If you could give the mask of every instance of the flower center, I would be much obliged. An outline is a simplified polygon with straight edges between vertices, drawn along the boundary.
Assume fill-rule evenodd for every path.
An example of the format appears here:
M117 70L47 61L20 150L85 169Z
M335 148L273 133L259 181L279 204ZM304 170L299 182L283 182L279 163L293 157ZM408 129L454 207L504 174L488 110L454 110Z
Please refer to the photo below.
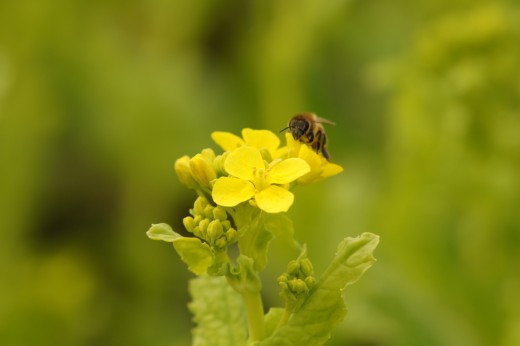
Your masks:
M271 185L270 183L270 179L268 174L268 170L264 168L255 168L257 167L253 168L253 183L257 191L261 191L265 189Z

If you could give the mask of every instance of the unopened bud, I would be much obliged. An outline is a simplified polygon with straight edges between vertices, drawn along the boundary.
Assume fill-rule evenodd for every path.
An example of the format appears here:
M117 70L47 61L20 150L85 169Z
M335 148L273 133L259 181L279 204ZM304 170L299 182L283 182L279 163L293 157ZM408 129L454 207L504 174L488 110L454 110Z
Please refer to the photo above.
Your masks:
M207 218L213 218L213 211L214 207L210 204L208 204L204 209L204 216Z
M191 173L190 162L190 158L186 155L175 161L174 168L180 182L189 188L193 189L197 187L197 183L194 179Z
M223 220L225 221L221 221L222 225L224 230L226 231L231 228L231 224L229 220Z
M203 217L205 208L209 203L204 197L198 197L195 202L193 210L194 208L195 215L199 215Z
M277 279L278 283L287 282L288 278L287 273L284 273L280 275Z
M204 219L199 223L198 227L199 225L200 230L203 235L207 233L207 229L210 222L208 219Z
M315 278L313 276L309 276L304 279L306 280L304 280L308 288L310 288L314 286L316 282Z
M219 205L212 210L213 214L213 218L219 220L223 221L227 219L227 215L225 209Z
M219 238L223 235L222 225L221 225L220 221L216 220L212 220L209 224L207 228L208 239L210 243L213 243Z
M203 220L203 216L199 214L196 214L194 217L195 224L197 224L197 225Z
M197 227L194 227L192 233L196 236L200 238L203 238L201 231L199 226L195 226Z
M227 246L227 242L225 237L223 237L219 238L215 243L215 246L220 249L221 249Z
M235 229L231 228L230 228L226 231L225 235L228 243L229 244L233 243L237 241L237 232Z
M305 277L312 275L313 271L313 267L311 261L307 258L305 258L300 261L300 269L302 273Z
M296 275L300 270L300 264L299 262L295 260L292 260L288 263L287 268L287 273L291 275Z
M221 155L217 156L213 161L214 168L217 174L217 176L223 176L227 175L227 173L224 166L225 162L226 159L230 152L226 152Z
M183 223L185 227L188 232L192 232L196 225L194 218L190 216L188 216L183 219Z
M205 157L211 162L212 162L216 159L215 154L213 150L209 148L207 148L202 150L201 154Z
M196 154L190 161L190 165L192 176L195 181L201 185L205 187L210 187L210 182L216 178L216 173L213 167L212 160L208 159L209 158L202 154Z
M306 293L308 290L308 288L306 284L303 280L294 278L296 279L289 280L288 285L291 291L296 294Z

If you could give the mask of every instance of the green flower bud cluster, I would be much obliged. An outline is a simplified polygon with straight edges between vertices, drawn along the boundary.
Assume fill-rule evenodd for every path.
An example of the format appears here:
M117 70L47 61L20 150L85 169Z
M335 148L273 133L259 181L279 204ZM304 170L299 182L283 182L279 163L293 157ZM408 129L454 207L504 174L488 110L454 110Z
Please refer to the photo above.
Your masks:
M187 230L208 243L217 250L224 249L229 245L237 241L237 231L232 227L230 222L227 218L227 214L224 208L220 206L212 206L207 199L203 197L198 197L195 202L193 207L190 211L191 216L188 216L183 219L183 224Z
M210 190L215 179L226 174L224 168L224 161L227 153L218 156L217 157L212 149L204 149L201 153L197 154L191 158L186 155L176 160L174 167L180 181L186 186L191 189L196 189L201 188L205 190Z
M316 281L313 275L313 267L311 261L306 257L299 259L290 261L287 266L287 271L277 278L278 283L281 289L280 296L286 301L286 308L292 312L297 311L301 306L307 297L311 288L313 287Z

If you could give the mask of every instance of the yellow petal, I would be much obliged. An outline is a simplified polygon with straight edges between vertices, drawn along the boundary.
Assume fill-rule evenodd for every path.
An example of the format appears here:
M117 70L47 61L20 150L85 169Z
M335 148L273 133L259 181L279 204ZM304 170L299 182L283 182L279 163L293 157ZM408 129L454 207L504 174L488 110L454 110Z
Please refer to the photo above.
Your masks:
M245 144L243 140L239 137L229 132L216 131L211 134L212 139L225 151L230 151L235 149Z
M300 149L299 156L309 164L310 168L310 172L301 177L297 180L299 184L308 184L316 182L322 179L321 176L323 169L322 164L329 161L319 155L306 145L302 145Z
M254 176L254 171L257 169L266 167L261 155L258 149L254 147L246 146L242 146L229 153L228 157L226 159L224 164L226 172L227 172L231 175L244 180L253 180Z
M233 207L244 201L248 200L254 196L255 189L252 183L233 177L220 177L215 183L213 187L212 194L213 199L216 204L227 207Z
M286 184L291 182L295 180L304 175L310 171L310 166L303 159L297 158L290 158L280 162L272 167L269 171L269 175L271 183L278 184Z
M308 146L306 145L302 145L299 151L299 157L307 162L310 166L312 171L321 170L322 164L325 162L327 162L325 158L322 157L314 151Z
M244 128L242 131L242 135L244 140L247 145L256 147L256 148L260 149L264 148L268 149L272 156L274 154L280 143L280 139L273 132L266 130L255 130L248 128Z
M337 174L343 171L343 168L339 165L332 163L327 163L324 167L321 175L324 177L329 177Z
M271 185L271 186L255 194L255 199L257 204L259 208L269 213L273 213L284 212L288 210L293 203L294 199L294 195L289 191L285 189L275 185Z
M290 132L286 132L285 135L287 145L287 153L288 157L298 157L300 152L300 148L303 146L307 146L306 145L302 145L302 143L298 141L295 140Z

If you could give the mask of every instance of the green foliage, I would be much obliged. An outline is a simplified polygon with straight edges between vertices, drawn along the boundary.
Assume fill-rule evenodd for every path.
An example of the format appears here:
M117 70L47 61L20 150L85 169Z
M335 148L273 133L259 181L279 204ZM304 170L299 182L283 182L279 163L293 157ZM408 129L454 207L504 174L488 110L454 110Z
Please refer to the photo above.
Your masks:
M194 321L198 324L193 330L193 346L243 346L246 342L246 315L241 296L228 285L224 277L200 276L191 280L189 288L192 300L189 304L190 311L194 314Z
M334 326L343 320L346 310L342 296L343 289L348 285L355 283L375 261L373 253L379 241L379 237L370 233L365 233L356 238L346 238L341 242L333 259L322 278L318 282L301 308L291 318L286 325L278 329L266 340L258 344L267 346L272 345L321 345L330 338L330 334Z

